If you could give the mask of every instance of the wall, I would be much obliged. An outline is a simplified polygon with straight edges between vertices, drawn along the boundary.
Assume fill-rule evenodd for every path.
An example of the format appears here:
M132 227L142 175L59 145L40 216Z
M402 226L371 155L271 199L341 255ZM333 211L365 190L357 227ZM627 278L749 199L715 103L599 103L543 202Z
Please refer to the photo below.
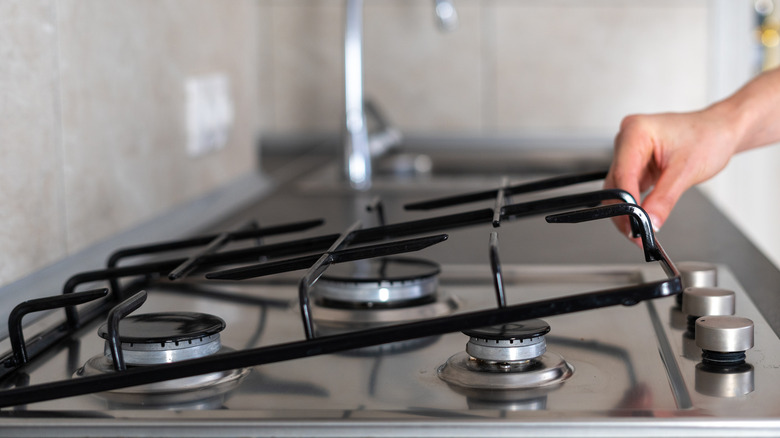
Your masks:
M259 17L256 3L250 0L225 2L207 1L0 0L0 54L0 199L0 284L9 283L102 239L161 214L172 207L201 196L251 170L256 165L253 148L257 133ZM195 159L186 156L185 79L218 73L228 77L235 116L227 147L215 153Z
M455 0L461 25L452 33L439 33L434 24L433 2L412 0L366 0L364 10L365 82L366 94L381 106L392 121L406 133L473 133L582 132L613 135L623 115L634 112L694 109L707 102L709 1L699 0L638 2L633 0ZM263 2L270 25L265 31L273 42L271 51L265 52L263 65L272 66L270 74L268 128L277 132L338 131L342 120L344 2L340 0L267 0Z

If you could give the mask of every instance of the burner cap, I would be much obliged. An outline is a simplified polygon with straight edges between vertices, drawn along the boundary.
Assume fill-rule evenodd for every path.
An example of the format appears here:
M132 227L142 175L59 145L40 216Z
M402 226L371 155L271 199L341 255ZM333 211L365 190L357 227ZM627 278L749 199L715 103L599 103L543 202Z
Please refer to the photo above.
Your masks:
M539 319L533 319L524 321L510 323L485 327L463 331L467 336L478 338L493 340L501 340L512 341L529 339L545 335L550 331L550 327L548 323Z
M222 348L219 334L226 326L224 320L213 315L190 312L165 312L136 315L132 315L119 322L119 337L125 362L129 365L145 365L167 363L202 357L218 352ZM108 326L104 323L97 332L101 338L108 339ZM106 341L105 354L110 358L110 348Z
M191 312L161 312L147 314L133 315L121 320L119 326L120 339L122 343L153 343L180 342L198 339L220 333L226 326L225 321L218 317L207 314ZM104 339L108 339L108 331L107 324L103 324L98 331L99 336Z
M367 307L378 306L403 305L425 301L435 295L438 284L439 264L425 260L410 258L392 258L388 257L355 261L331 266L315 284L314 291L318 297L330 302Z

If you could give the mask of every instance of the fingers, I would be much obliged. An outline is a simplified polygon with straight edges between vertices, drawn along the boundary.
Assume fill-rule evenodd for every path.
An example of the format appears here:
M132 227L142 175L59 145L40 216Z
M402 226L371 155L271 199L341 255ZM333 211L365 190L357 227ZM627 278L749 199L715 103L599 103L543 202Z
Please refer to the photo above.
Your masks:
M640 199L641 193L651 190L640 204L649 216L654 228L659 229L667 220L672 210L684 192L694 185L707 180L722 170L736 150L734 135L722 117L709 111L686 113L670 113L629 116L623 119L615 143L615 153L610 171L605 181L605 188L620 188L632 194L636 199ZM629 229L627 221L615 221L624 235Z
M689 172L677 165L663 170L654 187L641 203L642 208L647 212L655 230L659 230L666 221L674 207L684 192L693 185L686 176Z
M621 233L629 237L631 236L631 230L628 218L621 216L612 218L612 220L615 225ZM614 173L615 170L614 165L610 169L604 183L604 188L607 189L618 188L622 188L615 182ZM633 194L632 192L633 199L639 199Z
M642 124L636 116L628 116L621 124L621 129L615 139L615 148L613 160L606 182L610 183L612 188L620 188L628 192L638 200L641 193L640 186L652 157L652 147L647 147L647 134Z
M620 188L630 193L635 199L639 200L642 190L646 189L647 184L653 173L650 169L653 165L652 149L652 137L649 133L648 127L641 116L630 116L625 118L621 124L621 129L615 140L615 150L612 164L605 181L604 188ZM617 217L613 221L619 230L625 235L630 236L630 225L627 217Z

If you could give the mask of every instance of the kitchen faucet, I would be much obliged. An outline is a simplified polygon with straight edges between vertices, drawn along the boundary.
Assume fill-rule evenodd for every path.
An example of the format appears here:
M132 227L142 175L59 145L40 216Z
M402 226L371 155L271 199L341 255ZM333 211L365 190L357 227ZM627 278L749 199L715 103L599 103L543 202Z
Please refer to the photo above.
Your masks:
M345 84L345 132L343 140L344 150L344 171L351 187L358 190L366 190L371 187L372 175L372 157L380 155L401 142L402 136L400 132L388 124L378 108L364 99L362 59L363 55L363 0L346 0L346 18L344 48ZM457 25L458 17L451 0L434 0L435 11L439 28L443 30L453 30ZM369 133L367 115L379 126L377 132Z

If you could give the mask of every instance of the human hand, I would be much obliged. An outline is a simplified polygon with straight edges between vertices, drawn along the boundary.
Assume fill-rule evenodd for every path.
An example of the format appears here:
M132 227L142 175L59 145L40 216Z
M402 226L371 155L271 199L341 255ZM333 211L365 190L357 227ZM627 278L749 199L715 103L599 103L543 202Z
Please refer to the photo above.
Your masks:
M638 200L641 194L650 190L640 204L647 213L655 229L660 229L681 196L687 189L714 176L723 169L737 149L736 133L731 130L717 108L711 107L705 110L688 113L669 113L646 115L632 115L624 118L615 141L613 162L605 180L604 188L618 188L628 191ZM624 234L629 235L630 229L627 218L619 218L614 222Z

